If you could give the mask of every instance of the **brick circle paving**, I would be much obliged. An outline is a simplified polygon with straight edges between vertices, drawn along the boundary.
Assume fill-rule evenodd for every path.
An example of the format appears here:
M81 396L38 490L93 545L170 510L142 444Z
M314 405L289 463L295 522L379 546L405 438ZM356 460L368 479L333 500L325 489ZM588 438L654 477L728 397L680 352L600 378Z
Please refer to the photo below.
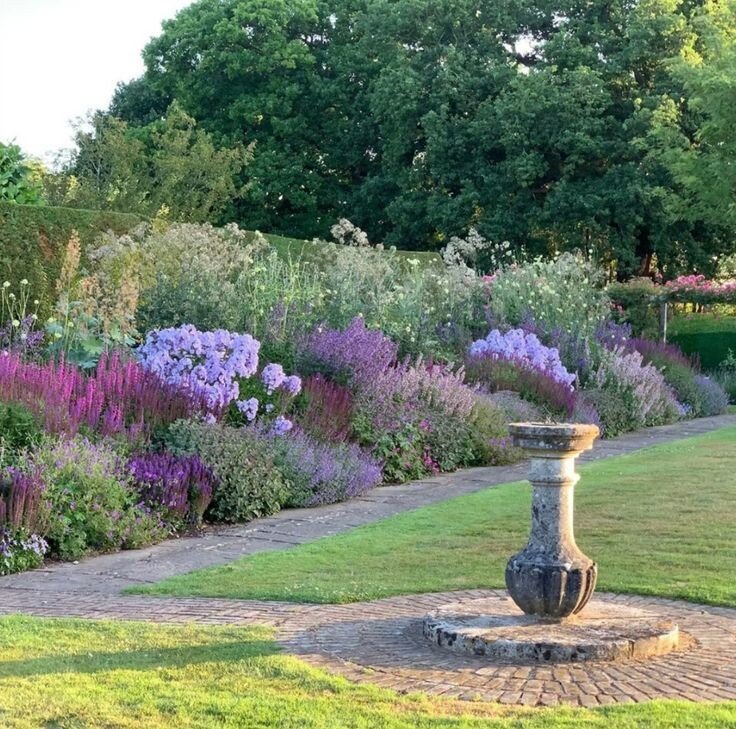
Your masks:
M675 621L690 639L689 645L667 655L640 660L548 665L491 664L485 658L454 653L430 644L422 634L422 616L448 603L466 600L510 600L502 591L468 591L401 597L294 613L279 628L281 646L308 662L355 680L401 691L421 691L455 698L537 706L571 705L592 706L666 698L699 701L736 700L736 610L693 605L684 602L632 596L598 595L599 603L642 609Z

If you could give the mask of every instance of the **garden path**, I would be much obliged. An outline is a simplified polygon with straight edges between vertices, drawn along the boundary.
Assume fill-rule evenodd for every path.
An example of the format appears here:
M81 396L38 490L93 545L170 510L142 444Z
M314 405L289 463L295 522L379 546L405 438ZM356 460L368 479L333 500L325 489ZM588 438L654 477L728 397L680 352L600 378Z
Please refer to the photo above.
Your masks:
M527 465L522 463L511 466L467 469L401 485L380 487L359 498L347 502L308 509L292 509L243 525L210 527L203 536L175 539L148 548L93 557L77 563L53 563L35 571L0 577L0 610L13 604L22 612L24 606L38 605L38 601L54 601L50 596L71 593L82 601L117 595L125 588L157 582L165 578L205 567L226 564L240 557L266 551L280 550L332 535L400 513L501 484L526 479ZM701 434L736 423L736 413L651 428L597 443L593 450L583 455L582 461L596 460L633 452L651 446Z

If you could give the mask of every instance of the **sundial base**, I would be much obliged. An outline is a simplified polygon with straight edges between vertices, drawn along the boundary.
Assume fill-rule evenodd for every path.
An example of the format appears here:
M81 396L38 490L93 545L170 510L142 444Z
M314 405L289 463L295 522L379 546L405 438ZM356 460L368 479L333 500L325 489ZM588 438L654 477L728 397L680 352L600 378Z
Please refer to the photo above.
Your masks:
M679 631L677 624L663 615L613 602L594 599L576 616L559 620L549 620L523 614L510 599L498 597L466 600L442 606L423 619L423 634L428 641L444 649L481 657L492 663L538 664L543 663L572 663L588 661L620 661L646 659L689 647L690 639Z

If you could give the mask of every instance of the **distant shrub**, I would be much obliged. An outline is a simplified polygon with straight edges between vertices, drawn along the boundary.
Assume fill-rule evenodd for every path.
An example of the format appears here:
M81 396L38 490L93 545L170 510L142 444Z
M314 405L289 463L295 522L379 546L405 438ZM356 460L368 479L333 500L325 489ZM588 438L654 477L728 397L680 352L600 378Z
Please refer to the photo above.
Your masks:
M209 519L226 522L245 522L277 512L288 500L289 484L276 466L271 446L266 439L252 437L246 429L181 420L170 427L167 442L172 452L181 455L197 455L213 472L217 480L212 500L206 514Z
M627 342L626 349L639 352L642 356L645 363L651 364L661 371L667 384L674 390L677 400L682 405L681 412L690 417L699 417L705 414L706 406L704 396L709 398L708 408L715 405L713 398L713 387L709 388L707 394L697 379L697 361L686 355L676 345L639 338L634 338Z
M539 260L502 269L492 278L490 308L494 315L506 326L520 326L531 314L541 332L548 333L556 329L575 334L584 339L591 339L599 326L608 316L610 306L606 295L602 289L602 273L593 264L571 254L564 254L552 262Z
M726 411L729 403L729 395L717 380L704 375L696 375L694 379L699 393L701 404L701 414L704 416L712 416L721 414Z
M106 237L96 252L99 267L108 272L118 264L122 256L127 259L130 273L118 282L118 287L134 276L140 291L140 302L137 314L140 328L145 330L191 324L202 330L222 328L241 330L243 321L239 298L239 284L241 277L246 276L252 264L254 248L247 233L233 224L218 229L210 225L187 224L172 224L162 229L155 226L142 226L122 238Z
M729 349L727 357L722 360L719 365L714 377L729 397L730 403L736 403L736 357L733 351Z

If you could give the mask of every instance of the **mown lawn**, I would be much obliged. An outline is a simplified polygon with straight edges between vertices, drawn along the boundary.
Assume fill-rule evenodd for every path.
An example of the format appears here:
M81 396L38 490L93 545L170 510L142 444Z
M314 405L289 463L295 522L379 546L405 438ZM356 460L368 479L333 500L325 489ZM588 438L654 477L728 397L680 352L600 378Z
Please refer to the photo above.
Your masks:
M248 628L232 629L196 626L170 627L131 623L92 622L11 617L0 619L0 726L9 729L110 729L114 728L177 729L333 729L469 729L485 727L543 729L625 727L716 729L736 726L736 707L726 704L703 706L674 702L585 710L570 709L554 710L507 709L493 704L449 701L414 695L405 696L370 686L355 686L278 652L267 630Z
M736 427L582 467L583 476L576 493L576 535L583 550L599 562L599 589L675 597L713 604L736 605ZM317 602L349 602L400 594L482 587L503 587L506 560L525 543L529 522L530 486L517 482L410 512L339 535L280 552L265 553L240 560L226 566L193 572L138 591L156 594L270 599Z

